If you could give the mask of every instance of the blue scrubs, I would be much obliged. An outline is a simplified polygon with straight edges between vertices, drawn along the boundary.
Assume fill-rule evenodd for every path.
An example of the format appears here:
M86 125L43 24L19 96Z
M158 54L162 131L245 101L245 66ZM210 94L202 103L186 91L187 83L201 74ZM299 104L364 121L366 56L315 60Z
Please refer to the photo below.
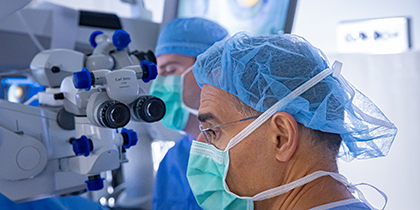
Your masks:
M348 200L344 200L327 204L313 208L309 209L312 210L371 210L366 204L357 199L346 199Z
M40 209L45 210L76 210L80 209L99 210L108 210L104 207L99 204L99 203L79 196L63 197L54 197L38 200L28 202L20 203L18 204L9 199L5 195L0 194L0 209L11 210L36 210Z
M173 147L169 149L159 166L156 176L156 179L153 192L153 210L169 210L171 209L176 210L199 210L201 209L197 203L189 185L186 175L188 162L192 141L192 136L186 135L179 140L178 140Z

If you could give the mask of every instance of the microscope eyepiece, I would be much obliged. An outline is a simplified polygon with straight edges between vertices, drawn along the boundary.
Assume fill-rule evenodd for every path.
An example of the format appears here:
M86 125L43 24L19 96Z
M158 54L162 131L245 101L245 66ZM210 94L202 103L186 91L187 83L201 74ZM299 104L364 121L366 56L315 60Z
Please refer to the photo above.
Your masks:
M136 118L140 119L146 122L155 122L161 120L164 116L166 112L166 107L163 101L160 99L156 97L148 95L139 98L136 102L133 108L133 110L135 117Z
M117 128L124 127L129 122L130 118L130 109L124 104L120 102L114 100L110 100L101 104L101 105L98 110L98 121L105 126L111 128Z

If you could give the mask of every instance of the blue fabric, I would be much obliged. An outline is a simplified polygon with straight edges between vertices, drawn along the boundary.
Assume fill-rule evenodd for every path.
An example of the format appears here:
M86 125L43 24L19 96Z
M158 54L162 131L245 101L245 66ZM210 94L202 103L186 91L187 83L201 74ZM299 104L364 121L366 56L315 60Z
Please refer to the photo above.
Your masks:
M166 25L159 35L157 45L155 51L155 55L158 56L164 54L180 54L195 57L202 53L216 42L221 40L228 36L228 32L220 25L212 21L201 18L179 18L173 20Z
M185 135L175 143L173 147L169 149L159 166L156 177L153 194L153 210L169 210L171 209L176 210L199 210L201 209L197 203L189 185L186 175L188 162L192 141L192 137L188 135Z
M339 206L332 208L327 209L329 210L371 210L367 205L361 202L357 202L359 203L355 203Z
M295 89L325 69L329 68L328 60L323 53L300 36L287 34L273 36L255 35L239 32L227 40L216 43L206 51L198 56L193 69L194 77L201 88L203 84L208 84L226 91L236 96L246 104L258 111L264 112ZM277 111L284 111L293 115L295 119L306 127L330 133L340 134L342 141L339 156L349 162L355 158L364 159L386 156L397 133L397 128L386 117L374 103L355 88L341 76L335 77L329 75L323 80L284 106L278 108Z
M5 195L0 194L0 209L9 210L41 210L39 209L46 210L83 210L87 209L92 210L105 210L108 208L102 207L99 203L79 196L63 197L54 197L38 200L27 202L17 204L9 199Z

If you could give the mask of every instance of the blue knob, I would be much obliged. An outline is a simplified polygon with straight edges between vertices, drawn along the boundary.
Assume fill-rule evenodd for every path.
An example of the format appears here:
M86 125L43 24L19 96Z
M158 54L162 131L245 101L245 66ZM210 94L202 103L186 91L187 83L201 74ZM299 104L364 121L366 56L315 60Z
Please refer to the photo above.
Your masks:
M104 185L103 182L104 178L100 178L100 175L95 175L97 176L90 176L87 181L84 182L88 185L87 186L89 191L95 191L103 189Z
M116 30L114 34L113 33L112 41L115 47L117 47L117 50L121 50L127 47L130 42L131 42L130 35L125 31L121 29L117 29L119 30Z
M96 36L101 35L99 34L103 34L103 32L101 31L96 31L92 33L89 39L90 43L93 48L96 48L97 44L95 41Z
M87 157L92 149L91 146L90 140L85 136L83 135L78 139L74 139L72 143L74 153L77 155L83 155Z
M121 132L122 135L124 140L123 146L125 149L129 149L132 146L136 145L138 141L137 135L135 131L123 128Z
M143 76L142 81L146 83L156 78L158 74L157 68L155 63L149 61L143 60L140 63L140 65L143 71Z
M89 91L92 85L92 78L90 73L87 68L83 68L82 71L73 73L73 83L75 87L75 88L82 89L84 88L87 91Z

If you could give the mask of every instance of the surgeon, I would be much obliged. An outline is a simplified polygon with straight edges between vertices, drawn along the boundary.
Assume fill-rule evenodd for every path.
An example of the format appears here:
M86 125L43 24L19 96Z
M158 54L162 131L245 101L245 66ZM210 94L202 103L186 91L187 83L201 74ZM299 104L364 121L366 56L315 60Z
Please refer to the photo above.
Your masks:
M245 33L238 33L225 42L218 42L198 57L192 71L202 91L198 117L202 134L192 144L187 172L187 177L194 195L199 205L204 209L331 209L335 210L368 209L373 208L362 196L358 199L351 193L359 190L351 184L338 172L337 157L350 161L354 159L365 159L385 156L388 152L398 129L384 115L377 106L341 76L341 63L335 61L331 66L322 52L298 35L259 36Z
M182 138L176 141L175 145L169 150L160 164L156 177L153 195L153 209L201 209L198 205L192 193L187 180L186 175L187 166L192 139L196 139L200 131L198 128L199 124L197 118L201 90L196 82L191 69L198 55L202 53L216 42L228 38L228 33L223 27L212 21L200 18L179 18L168 23L160 33L155 51L159 76L153 82L150 88L150 94L160 98L166 103L166 113L164 117L161 121L166 127L183 133Z

